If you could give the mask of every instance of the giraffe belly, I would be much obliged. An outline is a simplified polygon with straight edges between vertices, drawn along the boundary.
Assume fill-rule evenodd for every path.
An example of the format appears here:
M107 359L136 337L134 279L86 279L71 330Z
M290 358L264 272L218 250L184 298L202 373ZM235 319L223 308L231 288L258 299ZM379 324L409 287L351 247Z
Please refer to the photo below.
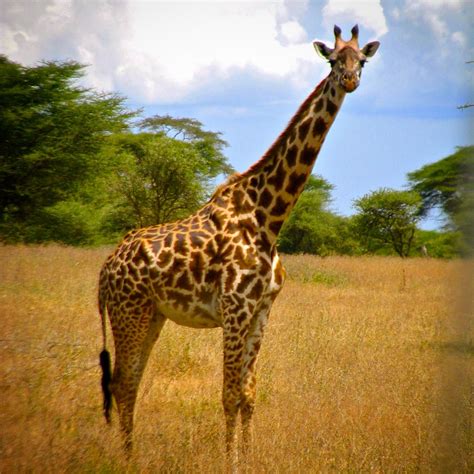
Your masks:
M203 329L222 327L222 323L213 307L209 305L192 305L188 308L184 308L180 305L164 304L158 304L159 311L168 319L180 325L192 328L205 328Z

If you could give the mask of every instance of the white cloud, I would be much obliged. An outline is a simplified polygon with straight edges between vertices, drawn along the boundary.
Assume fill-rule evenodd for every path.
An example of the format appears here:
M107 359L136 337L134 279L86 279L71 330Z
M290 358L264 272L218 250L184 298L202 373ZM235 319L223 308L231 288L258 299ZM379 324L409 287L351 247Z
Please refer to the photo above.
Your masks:
M3 14L0 20L0 31L9 38L13 38L14 42L2 43L1 52L16 61L30 65L42 60L63 60L72 59L90 65L87 78L88 84L103 90L110 90L114 85L114 79L111 73L123 47L123 19L126 13L123 2L89 2L85 0L44 0L40 1L18 0L7 0L2 6Z
M455 31L457 32L452 33L451 37L452 41L462 47L465 47L467 44L467 40L466 36L463 32L459 31Z
M362 26L374 32L378 39L383 35L388 32L388 29L384 12L380 0L366 0L362 2L351 0L328 0L322 11L324 24L329 28L338 23L347 22L357 23Z
M304 28L295 20L283 23L289 44L283 45L279 39L279 23L282 16L286 16L281 4L264 2L226 3L217 4L199 3L187 4L184 12L182 4L139 4L131 10L131 21L134 29L128 45L133 54L122 67L132 74L137 65L133 58L137 58L140 64L144 57L150 64L150 73L171 83L175 87L162 89L163 82L156 82L156 87L149 89L150 98L155 97L177 99L184 93L195 88L197 79L206 80L212 75L224 77L232 70L249 68L264 74L279 77L296 76L300 61L309 61L314 59L311 47L307 44L292 44L304 36Z
M392 9L391 12L392 17L396 20L400 19L400 15L401 16L399 8L396 7Z
M431 29L438 38L443 39L448 35L448 27L446 22L441 19L439 15L438 15L433 12L426 12L424 18L427 23Z
M281 24L280 29L281 27L281 34L289 44L299 43L306 40L307 36L306 32L300 24L296 20L292 20Z
M439 10L446 7L457 9L460 9L466 2L466 0L406 0L406 7L412 7L418 9L418 8L431 9L437 9Z
M450 35L450 30L446 15L451 12L459 13L464 8L469 7L468 2L464 0L405 0L404 13L407 18L424 22L428 25L438 41L442 42L447 40Z
M310 43L302 43L306 38L306 31L296 18L305 10L307 3L255 1L239 2L166 2L129 0L125 1L49 0L34 3L27 0L7 0L4 19L0 21L0 36L3 52L19 62L30 64L41 59L74 59L91 65L86 74L89 85L104 90L118 90L134 100L157 101L180 101L202 85L216 79L225 80L232 71L249 69L257 73L277 78L288 78L292 84L304 84L309 64L319 64Z

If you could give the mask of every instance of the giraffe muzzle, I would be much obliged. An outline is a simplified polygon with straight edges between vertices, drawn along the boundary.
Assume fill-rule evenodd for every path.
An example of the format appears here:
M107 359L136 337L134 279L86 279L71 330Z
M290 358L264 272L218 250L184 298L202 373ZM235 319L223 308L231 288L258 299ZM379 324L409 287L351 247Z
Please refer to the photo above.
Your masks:
M341 80L341 85L346 92L350 93L354 91L359 85L359 79L356 74L350 74L346 73L342 75Z

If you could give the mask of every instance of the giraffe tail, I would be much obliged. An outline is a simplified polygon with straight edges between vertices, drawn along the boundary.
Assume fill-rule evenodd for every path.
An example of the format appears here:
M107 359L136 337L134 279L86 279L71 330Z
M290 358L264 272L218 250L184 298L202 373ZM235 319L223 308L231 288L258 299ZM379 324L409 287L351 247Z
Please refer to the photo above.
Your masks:
M112 404L112 393L110 388L111 376L111 367L110 354L107 349L103 349L100 355L100 365L102 369L102 376L101 383L103 395L103 412L107 423L111 423L111 413L110 415Z
M112 393L110 386L112 377L111 366L111 361L110 354L106 347L106 321L105 314L107 310L100 291L99 292L99 310L102 323L103 345L103 349L100 354L100 364L102 371L101 385L103 394L103 412L107 423L111 423Z

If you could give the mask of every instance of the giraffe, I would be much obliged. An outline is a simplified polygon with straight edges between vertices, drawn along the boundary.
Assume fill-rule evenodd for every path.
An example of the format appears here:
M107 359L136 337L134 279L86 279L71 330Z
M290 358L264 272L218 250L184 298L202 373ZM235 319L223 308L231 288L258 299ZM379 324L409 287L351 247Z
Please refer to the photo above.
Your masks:
M358 43L358 28L356 24L349 41L343 41L340 27L334 26L335 44L333 49L318 41L313 42L314 47L330 64L330 72L304 101L285 129L262 157L245 172L231 176L226 183L218 187L208 202L194 214L180 221L138 229L128 233L102 267L99 283L99 311L101 316L104 348L100 355L105 418L109 422L113 396L117 406L126 449L131 450L134 410L139 384L152 349L166 320L194 328L223 328L223 379L222 400L226 424L225 439L228 458L235 464L237 457L237 428L239 413L242 432L242 451L246 453L252 444L251 421L254 412L256 391L256 362L272 304L284 284L285 272L276 249L278 233L302 191L326 136L347 93L357 89L363 65L378 50L379 42L370 42L360 50ZM106 347L106 312L109 317L115 344L115 366L111 374L110 355Z

